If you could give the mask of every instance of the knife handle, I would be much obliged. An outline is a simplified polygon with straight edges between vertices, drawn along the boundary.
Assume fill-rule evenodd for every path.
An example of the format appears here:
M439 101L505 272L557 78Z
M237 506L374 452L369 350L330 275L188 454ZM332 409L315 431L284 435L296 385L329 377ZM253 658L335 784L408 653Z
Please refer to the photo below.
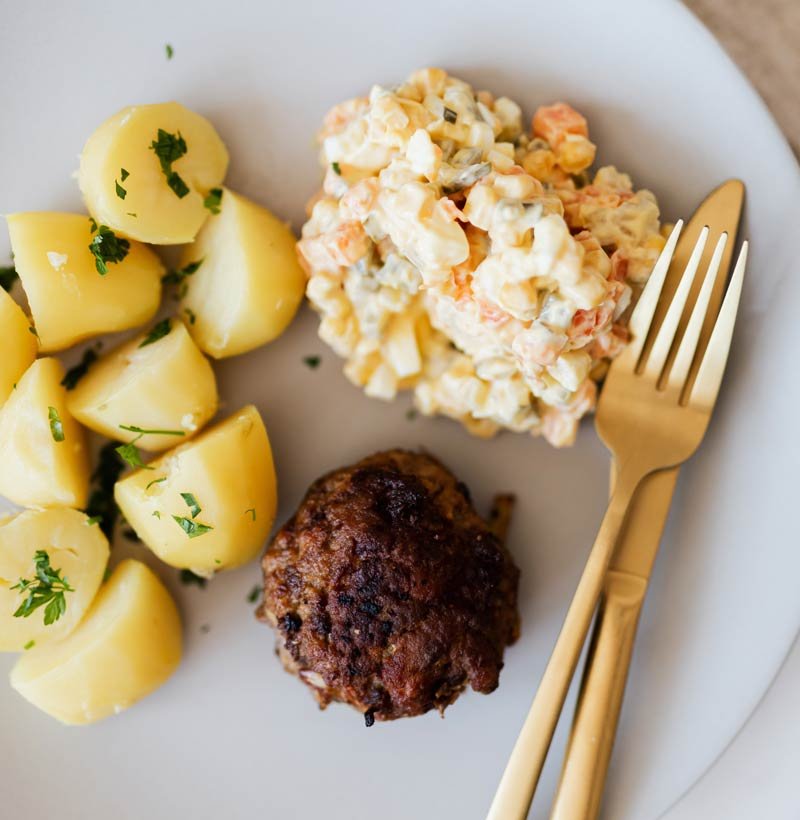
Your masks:
M628 674L638 622L647 588L646 579L622 572L610 571L607 577L590 645L564 765L551 814L551 820L593 820L598 816Z

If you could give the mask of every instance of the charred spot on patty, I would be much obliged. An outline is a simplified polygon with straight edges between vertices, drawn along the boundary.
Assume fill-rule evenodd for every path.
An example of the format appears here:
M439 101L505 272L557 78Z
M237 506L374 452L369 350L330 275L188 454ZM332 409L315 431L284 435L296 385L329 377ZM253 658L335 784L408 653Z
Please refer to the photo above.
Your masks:
M348 702L364 715L365 724L446 709L469 684L476 692L491 692L497 685L505 648L518 637L517 591L518 571L503 543L504 527L489 526L474 510L468 489L431 455L395 450L375 455L318 479L309 489L298 510L277 534L263 558L264 598L258 616L277 627L279 655L288 670L297 674L312 690L322 708L332 701Z

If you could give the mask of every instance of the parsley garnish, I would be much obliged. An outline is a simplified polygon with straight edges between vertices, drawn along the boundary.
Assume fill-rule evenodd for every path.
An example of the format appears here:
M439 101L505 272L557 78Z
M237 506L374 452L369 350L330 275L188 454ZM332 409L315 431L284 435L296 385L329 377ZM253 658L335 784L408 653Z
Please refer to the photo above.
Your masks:
M336 161L335 161L331 163L331 167L334 172L335 173L340 176L341 176L341 169L340 164Z
M5 291L9 292L13 286L14 281L19 277L14 266L6 266L4 267L0 267L0 285Z
M192 519L196 518L202 509L199 505L195 497L192 493L180 493L181 496L190 509Z
M261 591L261 586L255 585L248 594L247 599L248 603L255 603L258 599L260 595Z
M183 309L186 314L190 324L194 325L196 321L196 315L193 310L187 307Z
M207 583L207 579L194 573L188 569L181 569L179 578L181 582L186 585L194 584L204 589Z
M160 511L156 510L157 511L153 511L152 516L158 518L160 521L161 515Z
M89 368L98 357L96 352L91 348L84 351L82 358L79 364L74 366L68 370L60 384L68 390L73 390L77 384L86 374Z
M45 605L44 620L44 625L50 625L59 619L66 611L66 603L65 592L75 591L69 584L67 578L61 576L61 570L51 568L49 554L43 550L36 550L34 557L35 577L30 580L20 578L18 583L9 588L19 590L21 595L27 593L27 597L14 613L14 617L28 617L41 606Z
M173 134L158 128L157 139L152 141L150 147L156 153L168 185L179 198L186 196L190 190L178 173L172 170L172 164L186 154L188 149L185 141L179 132Z
M167 480L166 476L154 479L147 484L145 488L147 491L152 486L156 484L161 483Z
M37 339L40 338L38 333L34 326L30 325L28 329L31 334L37 337Z
M184 268L177 270L171 270L162 277L162 283L166 285L169 284L181 284L185 278L194 274L198 269L204 260L202 259L187 264Z
M316 355L304 357L302 361L305 365L311 369L317 369L321 363L321 357Z
M169 61L173 58L174 52L173 46L171 44L167 43L165 46L166 57Z
M124 200L127 194L126 189L121 186L120 183L115 180L115 186L116 194L120 199Z
M101 529L109 540L113 540L114 528L119 512L114 499L114 486L124 468L122 461L117 457L115 443L109 442L100 449L98 464L92 476L93 487L86 510L87 515L92 519L99 519Z
M56 408L52 406L48 406L48 416L52 438L57 442L63 442L65 438L64 434L63 425L58 412Z
M256 512L255 508L250 508L246 510L245 511L244 515L250 514L252 518L252 522L256 520Z
M34 647L35 645L35 640L29 640L22 648L26 651Z
M198 537L212 530L213 527L193 520L189 518L181 516L173 515L172 518L183 530L189 538L193 538Z
M455 123L457 120L457 112L447 107L444 107L443 117L447 122L451 123Z
M170 320L168 318L158 322L150 331L144 339L138 346L140 348L151 344L159 340L164 337L170 332L171 328Z
M141 468L149 470L155 469L143 463L139 449L136 444L145 434L160 435L170 435L183 436L186 434L182 431L170 430L151 430L132 425L119 425L121 429L132 432L137 433L136 437L130 442L116 447L115 450L123 460L133 468Z
M212 214L216 215L220 213L221 207L221 201L223 194L223 190L220 188L211 188L204 200L204 207L209 210Z
M88 247L95 258L96 271L101 275L106 275L108 271L108 263L118 263L124 260L130 250L130 242L126 239L117 237L111 229L104 225L97 227L95 221L91 220L93 224L92 232L97 232Z
M121 168L120 171L121 181L124 182L130 174L129 173L125 168Z
M98 524L102 521L102 517L98 515L94 516L88 517L86 521L86 526L92 526Z

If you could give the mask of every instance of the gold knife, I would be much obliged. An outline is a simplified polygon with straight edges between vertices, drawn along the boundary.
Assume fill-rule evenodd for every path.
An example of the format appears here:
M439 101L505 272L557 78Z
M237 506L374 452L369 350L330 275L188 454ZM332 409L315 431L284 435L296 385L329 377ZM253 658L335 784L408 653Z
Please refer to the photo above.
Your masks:
M654 474L641 485L632 505L608 572L591 639L568 746L550 820L593 820L598 816L625 688L640 614L671 502L679 470L675 468ZM706 269L720 234L726 232L728 236L720 271L729 271L744 200L744 183L733 178L715 189L701 204L683 232L674 256L659 305L663 308L654 318L653 327L658 328L702 228L707 224L717 232L709 236L699 270ZM703 328L691 377L692 382L708 341L724 290L726 276L718 276L705 324ZM688 304L694 304L703 277L698 276ZM612 490L614 469L612 464Z

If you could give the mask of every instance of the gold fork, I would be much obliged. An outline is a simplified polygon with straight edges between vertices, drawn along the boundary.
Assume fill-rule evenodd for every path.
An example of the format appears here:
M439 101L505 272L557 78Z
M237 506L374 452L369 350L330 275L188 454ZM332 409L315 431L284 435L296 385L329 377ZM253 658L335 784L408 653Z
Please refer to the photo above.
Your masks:
M722 255L722 245L714 254L679 345L675 343L676 332L703 252L708 230L702 232L656 336L645 356L645 346L662 287L683 224L676 224L630 319L631 343L611 365L596 410L596 429L617 463L615 489L553 651L494 798L487 820L525 820L564 701L592 620L613 550L636 488L648 474L683 463L696 451L705 433L720 386L728 354L740 296L748 247L745 241L695 380L687 389L687 381Z

